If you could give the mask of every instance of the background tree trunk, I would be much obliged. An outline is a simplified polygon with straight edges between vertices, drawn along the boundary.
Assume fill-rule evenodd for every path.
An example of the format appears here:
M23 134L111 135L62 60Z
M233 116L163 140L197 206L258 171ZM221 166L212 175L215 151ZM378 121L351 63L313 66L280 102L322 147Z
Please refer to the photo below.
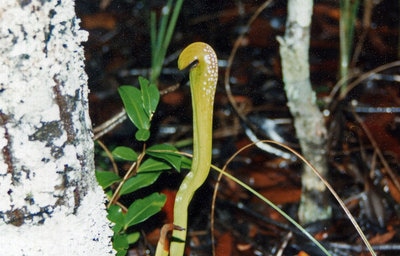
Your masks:
M286 23L286 30L284 38L278 38L280 45L280 53L282 60L282 69L288 103L289 108L294 119L294 124L297 136L299 140L303 156L314 165L319 172L325 177L328 171L327 160L327 131L324 122L323 116L316 103L316 96L311 87L309 65L309 48L311 19L313 7L313 0L288 0L288 15ZM306 166L302 175L302 193L300 205L298 213L300 222L304 224L313 222L319 220L331 218L331 209L325 186L321 180Z
M106 215L103 192L95 180L93 146L90 129L91 125L88 113L87 90L87 77L84 70L82 41L86 40L87 33L80 30L74 9L74 2L70 0L54 1L45 1L1 0L0 5L0 193L0 255L104 255L113 254L110 238L112 234Z

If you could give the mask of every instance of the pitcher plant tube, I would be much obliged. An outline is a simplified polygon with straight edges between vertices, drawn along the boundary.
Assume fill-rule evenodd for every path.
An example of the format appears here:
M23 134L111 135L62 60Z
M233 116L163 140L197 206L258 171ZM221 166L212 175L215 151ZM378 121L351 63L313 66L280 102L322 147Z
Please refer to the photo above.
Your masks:
M196 42L191 44L183 50L178 59L178 68L181 70L190 67L190 71L189 76L192 100L193 120L193 154L192 165L190 171L184 178L176 195L174 209L174 226L179 228L173 229L170 251L170 255L178 256L183 255L184 251L187 232L188 208L190 202L195 192L204 182L208 176L211 164L212 150L212 127L214 99L218 75L218 65L216 55L212 47L205 43L200 42Z

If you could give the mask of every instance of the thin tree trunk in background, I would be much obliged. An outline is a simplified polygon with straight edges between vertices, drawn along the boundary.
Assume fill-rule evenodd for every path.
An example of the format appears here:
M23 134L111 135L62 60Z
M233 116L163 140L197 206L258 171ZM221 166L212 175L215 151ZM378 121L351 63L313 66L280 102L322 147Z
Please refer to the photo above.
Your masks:
M278 38L282 63L283 76L288 103L292 115L294 119L294 123L302 151L303 156L310 161L323 176L326 176L328 172L326 150L327 143L326 142L327 131L324 122L323 116L316 104L316 96L311 87L308 56L309 52L310 29L313 3L312 0L288 0L288 13L284 38ZM299 211L299 219L302 224L310 223L318 220L331 218L331 208L329 203L325 186L312 171L312 170L305 166L302 175L302 193Z
M82 42L86 40L87 32L80 31L74 9L74 1L69 0L55 1L47 1L33 0L29 1L1 0L0 5L0 204L0 255L109 255L113 254L110 238L112 234L106 215L104 203L105 197L94 176L94 147L90 132L91 126L88 114L87 90L87 77L84 71L84 61Z

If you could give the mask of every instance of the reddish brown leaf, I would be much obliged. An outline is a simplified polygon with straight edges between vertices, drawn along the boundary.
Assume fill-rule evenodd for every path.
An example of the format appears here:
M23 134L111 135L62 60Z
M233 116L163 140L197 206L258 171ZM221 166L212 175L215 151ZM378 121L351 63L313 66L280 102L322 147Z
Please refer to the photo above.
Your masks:
M218 256L232 255L232 251L233 238L231 234L232 233L227 232L225 233L219 237L218 242L216 248L215 255Z

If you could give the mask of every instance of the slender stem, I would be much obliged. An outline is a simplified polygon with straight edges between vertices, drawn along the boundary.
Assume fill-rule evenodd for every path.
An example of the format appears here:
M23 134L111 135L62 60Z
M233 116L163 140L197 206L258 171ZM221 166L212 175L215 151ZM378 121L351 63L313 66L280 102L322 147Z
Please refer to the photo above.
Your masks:
M96 141L99 145L104 151L111 162L113 169L114 173L118 175L119 175L118 167L117 166L115 162L114 158L112 154L105 144L102 141L98 140Z
M124 176L122 181L119 184L112 197L107 206L107 208L116 203L120 196L120 192L123 186L127 180L135 174L138 167L139 166L140 166L142 160L145 155L145 152L146 146L144 143L143 148L143 149L140 155L138 156L137 161L132 164L129 169Z

